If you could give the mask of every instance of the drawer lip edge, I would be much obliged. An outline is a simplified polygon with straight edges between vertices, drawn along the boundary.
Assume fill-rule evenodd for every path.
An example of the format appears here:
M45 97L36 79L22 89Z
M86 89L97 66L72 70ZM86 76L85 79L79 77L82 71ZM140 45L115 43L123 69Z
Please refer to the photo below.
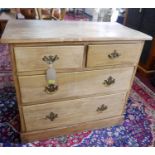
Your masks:
M84 96L81 96L77 98L76 97L74 98L63 98L62 100L60 99L49 101L44 102L36 104L37 103L31 104L26 105L27 103L22 104L22 107L33 106L41 105L55 102L59 102L68 101L77 100L91 98L91 97L95 98L101 96L105 96L103 97L110 96L120 94L125 94L130 90L127 89L125 89L123 90L110 93L105 94L107 93L102 93L92 94ZM29 101L28 103L30 103Z
M71 101L74 100L82 99L87 98L99 96L103 95L104 96L108 96L116 94L120 94L124 92L128 92L128 89L124 89L119 91L114 91L110 93L100 93L87 95L76 97L71 97L58 99L45 101L37 102L26 102L22 103L22 105L23 107L30 106L40 105L52 102L61 102L71 100Z

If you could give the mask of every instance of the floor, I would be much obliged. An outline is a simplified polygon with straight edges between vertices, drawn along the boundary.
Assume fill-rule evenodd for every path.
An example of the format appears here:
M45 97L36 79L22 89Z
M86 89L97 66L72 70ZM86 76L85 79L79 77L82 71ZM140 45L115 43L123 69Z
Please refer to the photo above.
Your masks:
M137 72L136 75L146 86L154 92L155 92L155 87L151 84L150 79L150 78L145 77L140 74Z

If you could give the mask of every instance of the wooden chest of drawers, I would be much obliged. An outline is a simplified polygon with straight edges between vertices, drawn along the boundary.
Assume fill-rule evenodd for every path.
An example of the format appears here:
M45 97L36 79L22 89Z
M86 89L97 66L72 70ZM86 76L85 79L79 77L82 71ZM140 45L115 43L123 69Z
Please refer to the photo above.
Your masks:
M2 37L1 42L5 43L9 43L13 67L13 72L21 123L21 137L23 141L29 141L48 138L52 136L56 136L88 129L92 129L101 128L114 125L122 122L125 105L128 97L137 66L137 65L143 46L145 40L150 40L152 37L128 28L116 23L73 22L33 21L23 21L14 21L8 23ZM46 61L52 60L57 58L58 60L54 62L52 67L56 70L56 91L47 84L47 74L48 64L44 62L46 57ZM48 92L44 90L48 88Z

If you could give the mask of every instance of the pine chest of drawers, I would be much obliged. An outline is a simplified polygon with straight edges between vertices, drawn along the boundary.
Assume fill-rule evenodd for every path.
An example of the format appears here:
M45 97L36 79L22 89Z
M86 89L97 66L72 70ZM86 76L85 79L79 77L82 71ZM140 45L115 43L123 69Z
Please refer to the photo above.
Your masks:
M21 137L23 141L29 141L48 138L52 136L56 136L89 129L101 128L121 123L123 119L123 114L137 66L138 61L140 57L143 46L145 40L151 40L151 37L140 32L128 28L116 23L72 22L38 21L23 20L19 21L12 21L8 23L2 37L1 42L10 44L10 51L12 59L14 80L16 91L21 123ZM52 61L52 67L56 72L56 79L47 80L48 75L47 70Z

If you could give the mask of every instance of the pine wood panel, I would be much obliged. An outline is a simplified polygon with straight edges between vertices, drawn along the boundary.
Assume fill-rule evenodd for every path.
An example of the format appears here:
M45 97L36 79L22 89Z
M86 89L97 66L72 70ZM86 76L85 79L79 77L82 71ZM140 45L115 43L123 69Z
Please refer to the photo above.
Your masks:
M43 104L28 106L24 106L23 109L26 126L27 131L30 131L44 129L70 125L94 120L102 119L111 117L121 115L124 105L125 97L126 93L122 93L118 94L104 96L100 96L87 98L83 98L74 100L70 100L58 102L54 102ZM51 120L46 118L47 115L48 117L51 111L59 116L52 121ZM108 107L104 111L100 112L97 111L98 107L102 107L100 106L104 105Z
M86 122L73 125L64 127L59 127L51 129L47 129L34 131L28 132L23 132L21 133L21 137L23 142L28 142L36 140L41 140L46 139L51 137L60 136L72 133L76 133L77 132L86 130L91 129L96 129L108 127L119 124L123 122L123 116L118 116L116 117L115 117L104 119L99 120L91 121Z
M84 46L43 46L41 47L15 47L14 49L16 61L17 69L18 72L33 71L39 71L43 70L45 71L48 67L48 65L41 59L45 56L49 56L51 55L53 56L58 55L59 59L58 60L54 62L54 66L56 69L75 68L82 68L84 51Z
M3 34L1 39L3 43L20 43L49 42L53 42L80 41L102 41L107 40L105 41L118 40L150 40L153 38L141 32L140 32L124 26L120 24L113 22L101 22L79 21L58 21L38 20L17 20L13 21L9 21Z
M42 130L27 132L23 132L21 133L21 137L23 142L30 142L36 140L41 140L46 139L51 137L60 136L68 134L75 133L80 131L96 129L109 127L113 125L117 125L122 123L123 121L123 116L118 116L116 117L115 117L104 119L92 121L81 123L69 126L64 127L60 127L51 129Z
M109 94L115 92L121 91L122 90L126 90L129 88L130 80L131 77L133 72L134 67L128 67L124 68L113 68L101 70L88 71L82 72L62 73L58 73L57 76L57 82L59 87L57 91L53 94L49 94L44 91L46 84L46 79L45 75L27 76L18 76L19 80L22 99L22 103L25 103L26 105L30 104L29 102L33 103L37 102L41 103L46 101L50 101L58 99L73 97L77 97L94 94L101 93ZM111 76L115 79L115 83L109 86L107 86L103 84L104 80L107 80L109 76Z
M16 98L19 112L20 118L20 128L23 133L26 129L25 126L25 121L23 115L23 110L21 104L21 98L19 84L18 78L16 74L15 74L16 72L15 59L13 51L13 45L11 45L9 46L10 54L9 52L11 59L12 68L13 76L14 84L16 92Z
M101 66L110 65L127 64L131 64L136 65L137 63L137 61L141 53L141 48L142 44L140 43L136 44L114 44L96 45L89 45L88 50L87 62L87 66L90 67ZM120 55L117 57L113 58L109 58L108 54L109 55L114 52L115 51Z
M71 46L80 45L96 45L111 44L132 44L144 42L144 40L113 40L107 41L109 40L105 40L103 41L77 41L79 42L75 41L71 41L59 42L44 42L34 43L36 42L32 43L34 42L26 43L16 43L15 42L14 47L36 47L45 46L43 47L48 46L69 46L73 45Z
M133 67L133 65L129 64L125 64L121 65L123 64L117 64L119 65L114 65L113 67L109 65L102 66L92 67L75 68L73 70L72 68L68 69L57 69L56 72L59 73L66 73L79 72L90 71L97 70L101 70L111 68L122 68L129 67ZM40 70L42 71L35 71L21 72L17 72L17 75L20 76L26 76L37 75L41 75L45 74L45 70Z

